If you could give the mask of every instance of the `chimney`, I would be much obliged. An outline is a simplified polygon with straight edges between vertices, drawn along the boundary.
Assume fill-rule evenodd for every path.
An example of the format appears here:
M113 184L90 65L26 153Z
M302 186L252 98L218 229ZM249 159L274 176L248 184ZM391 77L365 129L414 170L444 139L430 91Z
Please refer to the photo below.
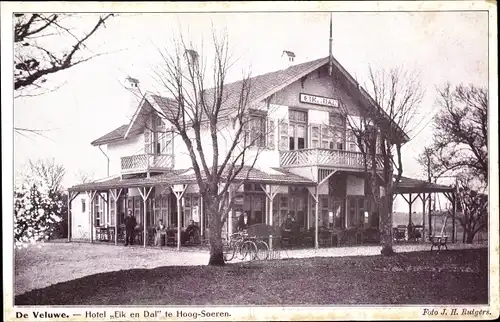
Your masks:
M132 119L136 111L143 96L139 86L139 80L135 78L128 76L125 80L125 86L129 93L128 104L124 115L125 119L124 122L128 124Z
M294 52L286 50L285 49L282 53L281 58L282 63L281 64L281 69L285 69L295 64L295 62L296 56Z

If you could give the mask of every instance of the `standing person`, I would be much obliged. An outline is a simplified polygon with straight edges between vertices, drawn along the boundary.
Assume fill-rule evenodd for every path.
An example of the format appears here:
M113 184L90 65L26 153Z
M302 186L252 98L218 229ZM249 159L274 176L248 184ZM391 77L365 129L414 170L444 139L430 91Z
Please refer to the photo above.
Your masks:
M165 226L163 223L162 219L161 218L158 222L158 224L155 229L156 230L155 235L155 246L160 246L161 242L161 236L165 234L166 227Z
M240 216L238 223L238 231L246 230L247 229L249 225L249 221L248 214L249 213L245 212Z
M127 217L125 219L125 228L126 232L125 241L125 246L130 245L128 244L133 245L134 241L134 230L136 226L136 221L135 216L132 215L132 211L130 210L129 209Z

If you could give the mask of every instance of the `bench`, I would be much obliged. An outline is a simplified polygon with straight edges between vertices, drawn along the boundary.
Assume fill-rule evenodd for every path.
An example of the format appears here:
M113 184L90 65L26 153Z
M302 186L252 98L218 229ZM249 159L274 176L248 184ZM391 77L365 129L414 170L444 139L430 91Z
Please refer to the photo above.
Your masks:
M448 236L430 236L431 246L431 253L434 247L436 247L438 248L438 252L440 251L443 246L446 250L448 250L447 245Z

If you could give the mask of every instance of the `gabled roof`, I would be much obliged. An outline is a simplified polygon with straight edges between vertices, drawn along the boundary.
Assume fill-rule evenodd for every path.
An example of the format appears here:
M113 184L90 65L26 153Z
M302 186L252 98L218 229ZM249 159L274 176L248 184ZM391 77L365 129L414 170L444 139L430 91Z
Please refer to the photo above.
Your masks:
M310 73L328 64L330 60L328 56L322 58L291 66L286 69L272 72L250 78L250 89L248 95L248 104L252 105L261 101ZM352 96L356 96L361 103L367 108L375 109L380 113L381 117L390 123L403 137L406 142L410 138L389 117L376 103L371 97L332 55L332 65L336 68L347 83L351 85L347 92ZM238 105L244 81L240 80L235 82L225 84L224 87L222 110L229 111ZM174 99L160 96L147 92L143 98L149 102L153 108L160 110L165 113L169 113L176 109L176 103ZM213 95L215 88L205 90L206 99L209 100ZM142 101L135 114L138 115L144 103ZM130 130L136 118L134 118L128 126ZM127 134L126 128L125 134Z
M126 125L122 125L108 133L97 139L91 142L91 145L96 146L97 146L110 143L116 141L124 139L124 136L129 126L128 124L124 124ZM140 133L143 131L141 130L137 130L132 132L131 133L135 134Z

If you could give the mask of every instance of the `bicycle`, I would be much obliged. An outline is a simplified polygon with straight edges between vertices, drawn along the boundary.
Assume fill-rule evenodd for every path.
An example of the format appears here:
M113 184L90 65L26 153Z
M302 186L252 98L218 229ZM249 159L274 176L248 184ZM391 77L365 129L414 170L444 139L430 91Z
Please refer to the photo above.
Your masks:
M231 261L235 256L240 259L243 260L247 259L252 260L257 257L258 251L256 243L254 242L246 236L245 232L238 232L240 233L235 233L230 236L229 241L224 243L223 248L223 252L225 261Z
M254 241L253 241L256 246L256 255L255 257L259 260L264 260L268 259L270 249L268 243L260 238L254 237Z

